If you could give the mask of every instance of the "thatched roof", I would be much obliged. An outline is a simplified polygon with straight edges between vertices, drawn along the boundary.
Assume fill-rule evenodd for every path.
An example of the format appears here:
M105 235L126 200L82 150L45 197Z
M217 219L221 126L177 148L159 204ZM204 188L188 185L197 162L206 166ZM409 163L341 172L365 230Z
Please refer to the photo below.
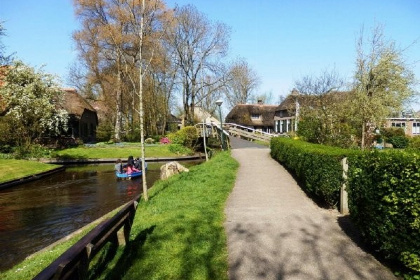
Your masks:
M83 114L85 109L96 113L96 111L82 96L78 94L76 90L72 88L65 88L61 90L63 90L63 94L61 98L59 106L68 112L68 114L72 114L80 118Z
M234 123L247 126L273 126L274 122L274 115L275 111L278 106L276 105L249 104L238 104L230 111L226 117L225 121L228 123ZM259 120L251 119L251 115L261 115L261 118Z

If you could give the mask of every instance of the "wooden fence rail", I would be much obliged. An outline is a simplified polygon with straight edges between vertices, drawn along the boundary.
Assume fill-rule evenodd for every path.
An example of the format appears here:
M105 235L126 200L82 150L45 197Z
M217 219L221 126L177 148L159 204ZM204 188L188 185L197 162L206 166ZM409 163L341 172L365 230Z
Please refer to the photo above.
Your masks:
M34 280L61 279L87 279L89 265L90 261L103 247L108 241L116 245L128 242L132 224L133 222L140 195L128 203L110 219L104 221L98 225L76 243L72 246L35 277ZM123 226L123 232L118 233Z

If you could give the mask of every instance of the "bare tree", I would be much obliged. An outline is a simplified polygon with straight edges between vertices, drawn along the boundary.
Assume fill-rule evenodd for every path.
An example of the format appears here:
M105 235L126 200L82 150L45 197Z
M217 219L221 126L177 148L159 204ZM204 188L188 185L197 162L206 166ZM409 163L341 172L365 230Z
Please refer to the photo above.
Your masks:
M252 100L255 92L258 88L261 82L260 79L256 73L244 59L238 59L231 65L227 76L227 80L225 86L225 95L230 107L233 107L238 104L245 104Z
M184 113L187 122L193 122L193 117L194 107L197 102L197 98L200 92L205 92L200 89L201 83L199 75L212 76L212 79L208 79L209 84L204 85L211 88L220 88L215 85L219 83L224 79L220 74L221 65L220 59L227 55L229 30L224 24L219 23L213 24L191 4L183 7L176 7L175 12L175 21L172 29L168 30L167 34L167 38L172 48L172 58L178 70L178 78L182 86L182 94Z

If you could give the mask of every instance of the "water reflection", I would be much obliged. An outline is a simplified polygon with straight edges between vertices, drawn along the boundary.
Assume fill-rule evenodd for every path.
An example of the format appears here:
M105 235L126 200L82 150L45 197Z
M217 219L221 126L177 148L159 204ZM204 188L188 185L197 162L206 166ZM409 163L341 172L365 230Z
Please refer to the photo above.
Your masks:
M64 171L43 179L0 191L0 260L0 271L6 270L29 255L60 239L136 197L142 190L141 178L130 180L117 180L114 173L112 164L69 167ZM159 177L160 173L159 168L163 163L148 163L147 182L149 188ZM182 162L183 165L190 166L199 162Z

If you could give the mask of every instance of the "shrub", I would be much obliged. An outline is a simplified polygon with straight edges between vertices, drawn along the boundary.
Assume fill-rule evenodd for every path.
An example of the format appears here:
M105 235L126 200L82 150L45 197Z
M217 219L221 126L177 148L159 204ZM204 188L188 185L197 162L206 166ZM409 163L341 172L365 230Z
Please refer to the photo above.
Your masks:
M193 151L186 147L182 145L178 144L170 144L168 148L170 152L175 153L178 155L189 155L193 154Z
M161 138L159 142L162 144L170 144L171 143L169 139L166 137L162 137L164 138Z
M408 147L414 149L420 149L420 136L414 136L409 139L409 142Z
M392 144L394 148L398 148L402 149L407 147L409 143L409 139L405 136L395 136L388 138L387 142L391 143Z
M152 138L147 138L146 140L145 138L145 143L148 144L154 144L155 140Z
M192 126L187 126L176 132L172 133L169 134L168 137L171 142L175 144L183 145L189 148L193 149L195 146L198 138L198 134L196 128Z
M388 259L400 261L406 267L419 273L420 271L420 156L415 153L405 153L401 151L390 151L384 152L372 151L361 154L354 155L349 158L349 207L352 218L365 238Z
M314 144L288 138L278 137L272 139L270 144L272 157L277 160L296 176L301 186L306 192L319 201L325 203L331 207L337 204L339 200L339 196L340 188L343 182L341 160L349 151L343 149Z
M112 140L113 130L113 126L111 122L100 122L96 130L96 141L99 142L105 142L110 140L111 138Z
M276 137L271 140L271 155L296 176L302 188L311 195L322 199L330 205L337 204L339 197L339 189L342 182L340 159L347 156L349 165L348 179L349 207L351 217L363 235L366 242L371 244L387 259L400 262L400 267L406 268L407 275L420 275L420 153L394 150L364 152L356 150L347 150L312 144L286 138Z

